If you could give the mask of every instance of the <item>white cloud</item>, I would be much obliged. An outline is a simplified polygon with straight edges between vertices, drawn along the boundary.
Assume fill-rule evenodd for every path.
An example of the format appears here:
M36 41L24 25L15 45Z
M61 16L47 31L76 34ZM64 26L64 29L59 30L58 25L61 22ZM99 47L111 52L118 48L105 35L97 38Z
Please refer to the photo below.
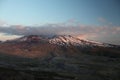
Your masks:
M2 41L14 39L19 37L21 36L15 35L7 35L4 33L0 33L0 40L2 40Z
M64 25L60 23L61 24L48 24L37 27L27 27L27 26L25 27L20 25L16 25L8 27L0 27L0 33L4 33L15 35L29 35L33 34L40 35L38 34L51 35L57 35L55 34L60 35L62 34L67 35L75 35L84 38L95 40L99 40L103 42L112 41L114 43L117 41L115 40L120 41L120 26L116 26L112 27L108 26L97 26L93 25L93 26L84 25L78 24L80 25ZM4 35L2 34L0 37L0 39L5 39L5 37L4 38L2 37L7 35ZM9 38L12 37L14 36L6 36L9 37Z

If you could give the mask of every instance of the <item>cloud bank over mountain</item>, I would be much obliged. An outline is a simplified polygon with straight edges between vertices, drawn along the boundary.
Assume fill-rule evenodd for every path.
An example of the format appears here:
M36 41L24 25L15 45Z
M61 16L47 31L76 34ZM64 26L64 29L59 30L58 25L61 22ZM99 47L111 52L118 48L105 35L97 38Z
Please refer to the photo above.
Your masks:
M84 38L90 39L93 40L97 40L105 42L109 41L110 42L116 43L120 42L119 36L120 34L120 26L111 26L113 27L109 26L92 26L77 24L78 25L70 24L45 24L46 25L38 26L26 26L16 25L6 26L8 27L4 26L0 26L0 33L6 33L3 35L20 35L18 36L23 35L73 35L78 36Z

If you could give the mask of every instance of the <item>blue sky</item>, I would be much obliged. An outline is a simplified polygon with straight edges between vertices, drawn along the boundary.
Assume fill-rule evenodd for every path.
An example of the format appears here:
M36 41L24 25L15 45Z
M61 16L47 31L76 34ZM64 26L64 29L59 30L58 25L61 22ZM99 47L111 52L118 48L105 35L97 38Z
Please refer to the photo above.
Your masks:
M52 23L56 23L65 22L71 20L75 20L80 23L90 25L104 25L105 23L99 21L99 18L106 19L104 20L115 25L120 25L120 15L119 17L120 11L120 1L118 0L0 0L0 20L10 24L15 24L28 25L41 24Z

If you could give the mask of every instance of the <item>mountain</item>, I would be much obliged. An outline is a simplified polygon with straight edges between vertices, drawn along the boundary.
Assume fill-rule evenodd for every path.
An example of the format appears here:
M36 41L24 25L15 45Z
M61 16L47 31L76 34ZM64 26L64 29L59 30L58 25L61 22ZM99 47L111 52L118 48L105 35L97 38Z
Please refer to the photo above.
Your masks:
M56 35L52 36L40 35L28 35L30 36L26 36L10 41L11 42L32 42L30 43L39 42L47 42L51 44L54 44L64 46L71 46L69 45L78 46L84 46L82 47L88 46L92 46L90 47L95 46L110 47L115 47L116 45L109 44L105 43L95 42L97 41L92 41L81 39L77 37L69 35Z
M69 56L78 55L82 53L92 54L103 55L118 56L118 55L120 56L119 52L120 52L119 50L120 46L116 45L109 44L105 43L103 43L92 41L81 39L77 37L69 35L55 35L51 36L43 35L30 35L26 36L23 36L23 37L8 41L4 42L0 44L0 52L4 53L9 54L20 56L27 57L36 57L49 56L53 55L51 56Z
M9 80L7 79L14 80L120 80L119 73L120 75L120 46L116 45L87 40L78 38L79 37L68 35L55 35L51 36L45 35L27 35L29 36L25 36L16 39L3 42L0 43L0 80Z
M109 47L113 47L113 45L111 45L103 43L92 41L81 39L77 37L69 35L59 35L61 36L56 36L48 41L52 44L56 44L66 46L74 45L75 46L83 46L84 47L89 46L93 47L91 46L96 46Z

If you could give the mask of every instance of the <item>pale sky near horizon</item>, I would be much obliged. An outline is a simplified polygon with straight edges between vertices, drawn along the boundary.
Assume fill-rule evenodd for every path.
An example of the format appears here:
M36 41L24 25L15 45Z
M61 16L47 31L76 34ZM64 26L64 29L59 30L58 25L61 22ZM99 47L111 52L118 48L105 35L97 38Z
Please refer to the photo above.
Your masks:
M99 34L98 36L97 39L93 38L89 38L91 39L100 41L105 42L110 41L108 42L118 44L120 40L119 36L120 34L120 1L118 0L0 0L0 26L2 26L2 27L0 31L0 39L2 39L6 37L8 37L7 39L12 38L14 37L12 36L10 37L4 35L3 33L7 33L11 31L6 30L8 31L2 32L7 28L3 29L4 25L8 24L11 25L17 25L30 26L48 24L53 24L74 23L69 26L73 26L73 24L78 24L86 26L93 26L95 27L95 30L93 29L94 32L96 29L96 33L95 31L94 34ZM105 34L100 34L99 33L100 31L97 32L97 30L96 28L101 26L104 27L110 27L110 30L105 28L106 31L103 32ZM106 34L108 34L107 38L104 37L107 37L103 35ZM87 32L88 35L90 31ZM74 32L71 31L73 34L75 31ZM12 28L9 29L13 30ZM17 34L12 34L15 35L16 35ZM55 26L58 27L60 26ZM87 31L86 29L85 31ZM13 36L15 37L17 36Z

